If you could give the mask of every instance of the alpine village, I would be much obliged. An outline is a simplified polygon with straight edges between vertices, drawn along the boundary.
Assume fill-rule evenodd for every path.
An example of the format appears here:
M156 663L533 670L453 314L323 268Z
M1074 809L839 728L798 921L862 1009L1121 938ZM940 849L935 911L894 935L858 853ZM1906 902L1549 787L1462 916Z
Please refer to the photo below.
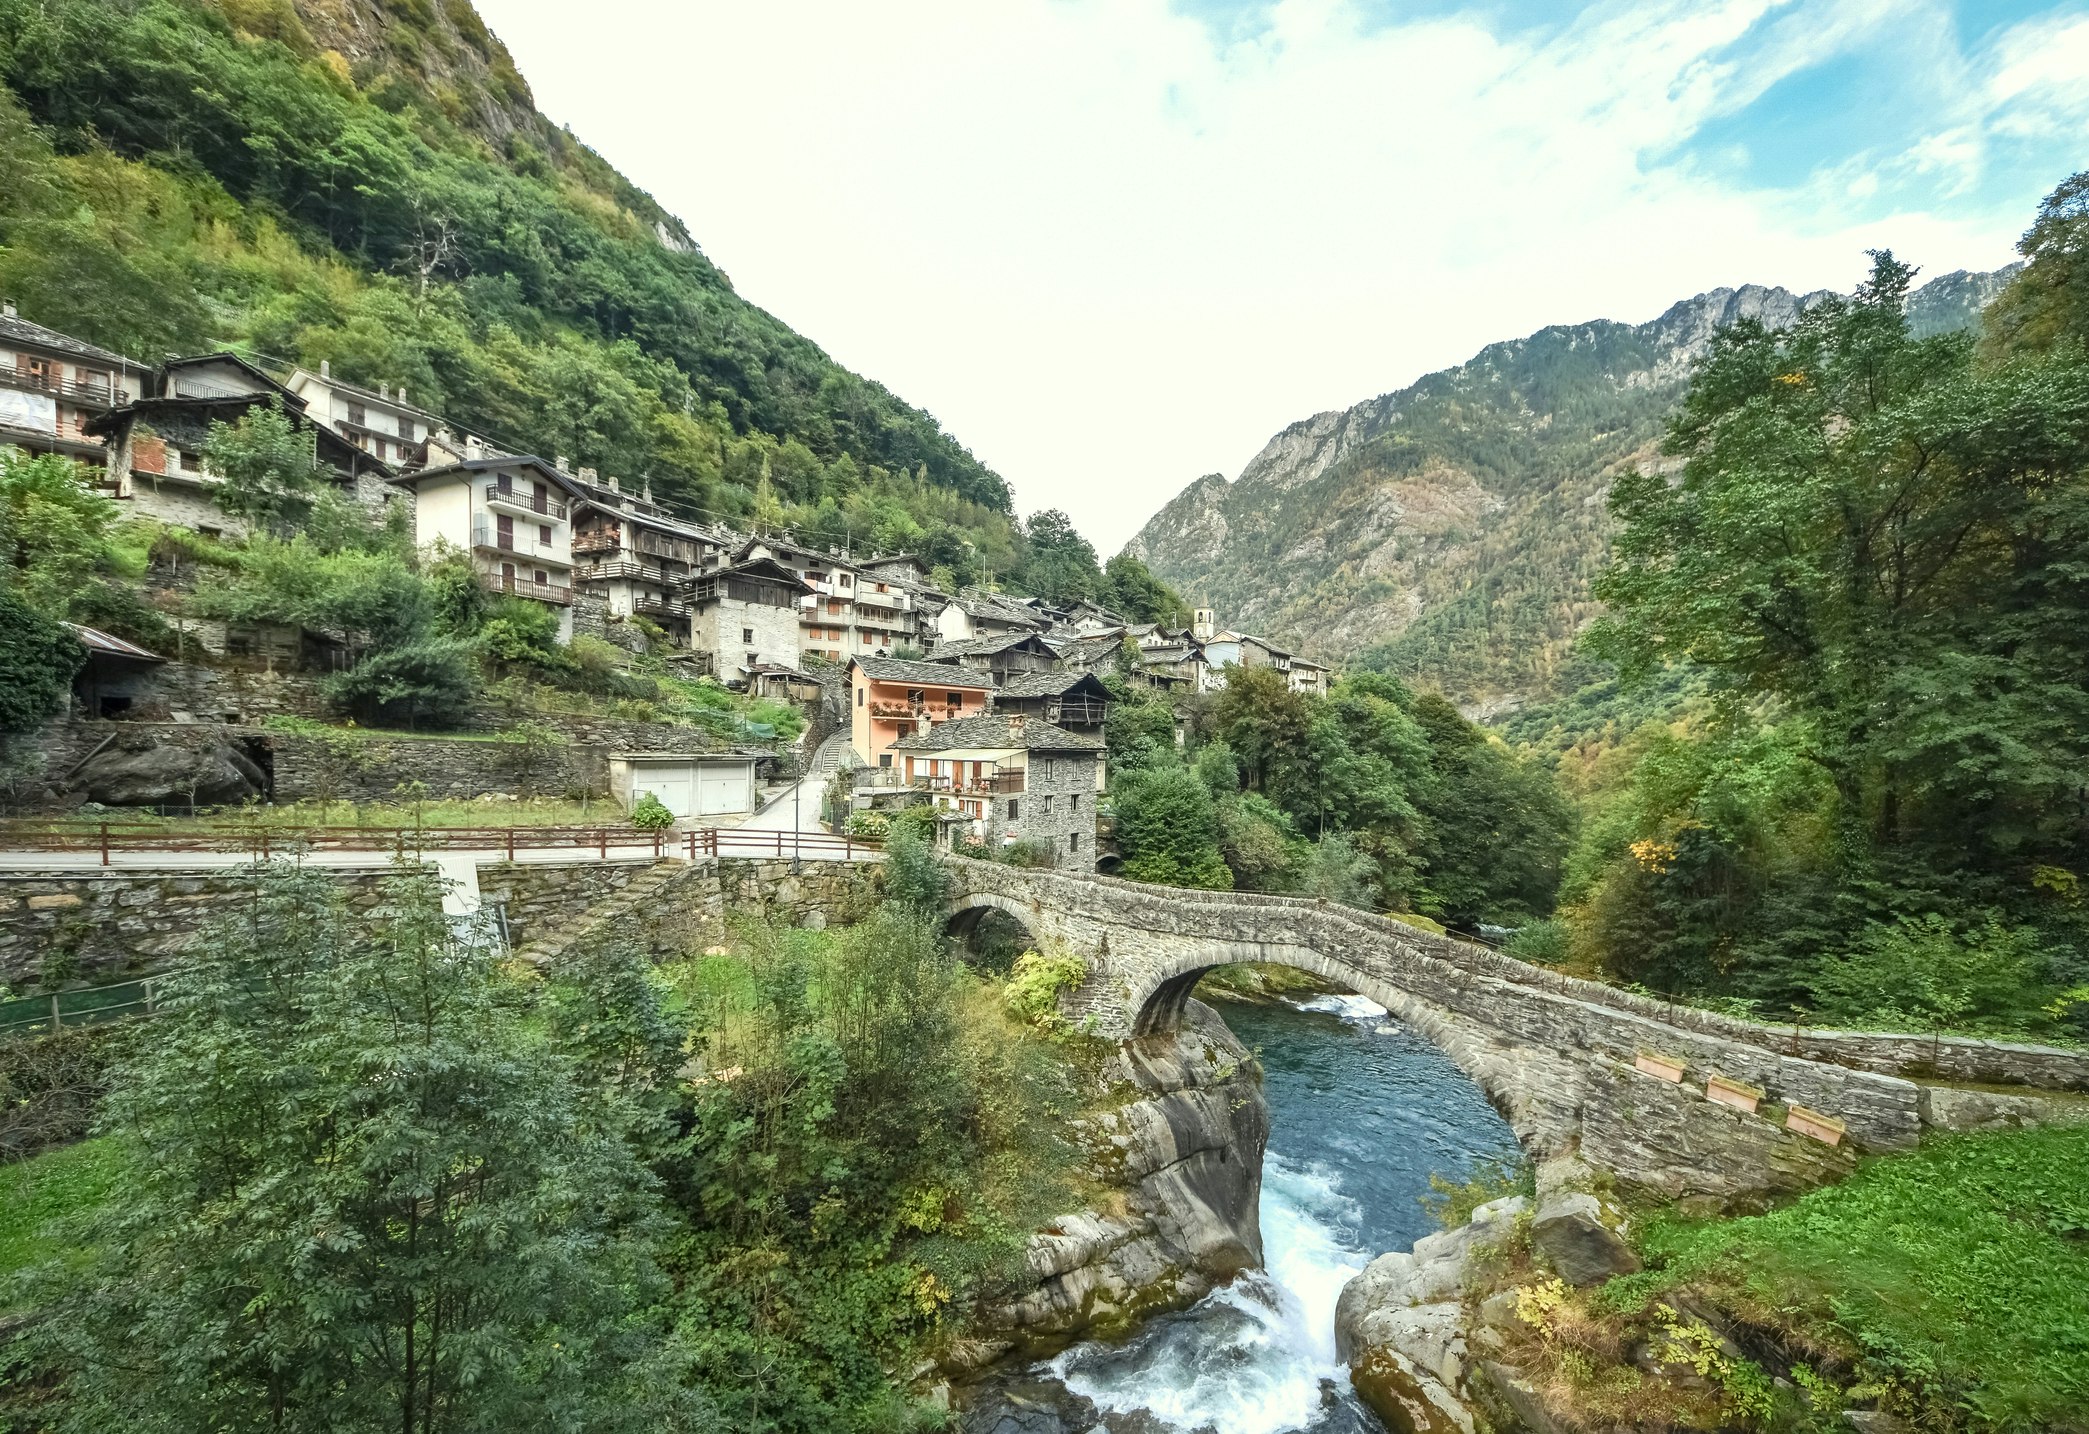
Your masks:
M0 0L0 1430L35 1431L964 1431L968 1434L1594 1434L1598 1431L2089 1432L2089 172L2053 176L2008 268L1930 276L1882 247L1853 293L1729 287L1682 298L1653 322L1553 326L1274 437L1238 476L1191 481L1107 561L1044 489L1023 496L933 419L744 299L675 216L550 119L468 0Z

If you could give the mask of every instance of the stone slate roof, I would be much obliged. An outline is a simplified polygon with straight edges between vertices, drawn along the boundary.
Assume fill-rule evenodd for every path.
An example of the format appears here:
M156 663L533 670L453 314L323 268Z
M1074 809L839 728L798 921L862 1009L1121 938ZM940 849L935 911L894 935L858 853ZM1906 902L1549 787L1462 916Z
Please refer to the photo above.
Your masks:
M117 367L143 371L150 367L117 353L55 331L17 316L0 315L0 339L106 363Z
M1105 746L1103 738L1070 732L1042 720L1020 718L1010 714L990 713L933 724L926 732L916 732L893 743L894 749L913 752L1004 748L1054 752L1101 752Z
M858 656L850 660L870 678L885 681L904 682L924 687L994 688L996 684L991 675L948 664L892 658Z
M974 617L1008 623L1044 626L1047 622L1043 615L1029 607L1009 604L998 599L977 594L963 594L952 600L964 611Z
M1037 634L1030 632L1017 632L996 636L939 643L930 655L930 660L938 662L965 656L991 656L1032 641L1043 641Z
M1002 684L998 695L1004 698L1025 699L1058 696L1081 684L1091 684L1107 693L1100 680L1091 673L1067 671L1012 673Z

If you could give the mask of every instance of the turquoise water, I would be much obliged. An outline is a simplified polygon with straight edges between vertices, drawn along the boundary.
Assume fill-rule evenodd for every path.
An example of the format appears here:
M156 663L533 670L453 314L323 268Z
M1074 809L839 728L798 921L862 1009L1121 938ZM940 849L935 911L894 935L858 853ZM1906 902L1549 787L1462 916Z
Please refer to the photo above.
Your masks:
M1039 1372L1089 1402L1111 1434L1212 1431L1216 1434L1379 1434L1383 1427L1355 1399L1334 1348L1333 1311L1342 1286L1378 1253L1405 1247L1434 1228L1420 1202L1432 1172L1462 1180L1485 1158L1515 1155L1514 1135L1473 1083L1432 1045L1359 996L1322 996L1298 1006L1211 1001L1263 1063L1273 1122L1260 1203L1266 1267L1178 1314L1151 1322L1124 1343L1076 1345Z

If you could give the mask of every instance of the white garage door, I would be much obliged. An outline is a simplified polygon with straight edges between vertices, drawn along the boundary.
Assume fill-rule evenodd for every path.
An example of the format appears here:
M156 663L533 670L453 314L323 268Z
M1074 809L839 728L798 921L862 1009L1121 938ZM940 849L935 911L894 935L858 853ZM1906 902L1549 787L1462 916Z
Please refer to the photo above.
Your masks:
M687 768L648 767L638 769L633 776L634 803L649 791L679 819L694 814L691 773Z
M743 763L704 763L699 768L698 815L712 815L746 811L752 809L751 788L751 765Z

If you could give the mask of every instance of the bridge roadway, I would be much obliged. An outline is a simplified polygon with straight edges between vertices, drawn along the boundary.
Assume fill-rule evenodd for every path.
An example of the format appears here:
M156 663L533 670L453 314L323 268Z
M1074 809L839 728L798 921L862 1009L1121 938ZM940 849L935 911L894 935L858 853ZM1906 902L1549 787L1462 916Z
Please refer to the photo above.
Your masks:
M1114 879L953 860L950 929L966 937L988 908L1017 918L1042 946L1085 957L1090 977L1068 1000L1076 1016L1098 1034L1127 1039L1172 1030L1202 973L1233 962L1268 962L1312 972L1381 1003L1402 1023L1430 1038L1482 1087L1535 1158L1573 1153L1627 1182L1734 1206L1809 1187L1844 1174L1859 1154L1909 1148L1928 1130L2049 1118L2056 1108L2089 1115L2089 1102L2041 1092L2089 1092L2089 1052L1975 1040L1761 1025L1580 980L1394 920L1308 899L1155 887ZM1707 1081L1714 1075L1761 1089L1761 1106L1749 1112L1709 1097ZM1786 1123L1792 1106L1829 1116L1845 1128L1836 1144ZM1642 1069L1644 1056L1668 1057L1687 1068L1680 1082Z

